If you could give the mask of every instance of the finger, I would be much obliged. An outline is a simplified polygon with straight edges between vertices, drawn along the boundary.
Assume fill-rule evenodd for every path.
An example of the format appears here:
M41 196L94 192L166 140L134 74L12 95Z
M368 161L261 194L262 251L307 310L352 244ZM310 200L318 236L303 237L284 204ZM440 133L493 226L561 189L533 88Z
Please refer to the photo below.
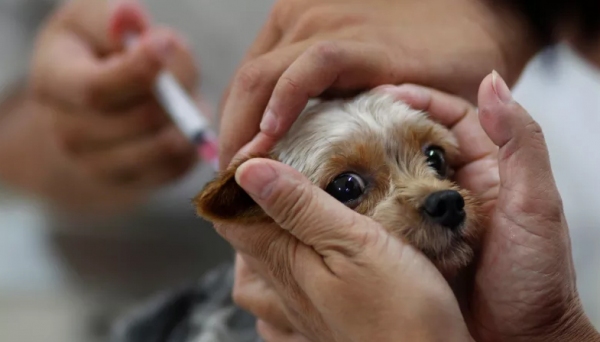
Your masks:
M119 53L101 61L87 50L85 44L66 32L58 33L40 47L41 57L35 66L33 82L36 90L40 95L79 107L91 107L104 109L116 106L125 99L142 94L148 95L152 86L152 82L161 68L164 60L172 52L173 44L173 38L168 32L160 31L144 36L137 45L130 51L123 53Z
M56 117L56 126L64 146L70 151L76 154L88 153L100 150L113 148L114 146L126 143L156 132L171 121L164 113L156 101L150 100L130 110L109 115L103 113L95 112L88 115L81 115L81 113L60 113Z
M92 72L84 90L86 90L81 104L101 109L119 108L131 102L152 96L155 80L158 74L177 53L175 33L166 27L153 30L142 36L129 50L122 53L114 54L107 58L98 62Z
M270 160L257 158L248 161L240 166L236 173L236 181L279 226L290 233L305 245L313 248L319 254L325 257L340 253L345 256L353 257L362 251L366 243L377 235L381 228L365 217L353 211L314 185L300 173L289 166ZM253 237L244 237L251 240Z
M147 30L150 26L150 16L139 2L135 0L121 0L117 1L113 1L109 13L109 17L108 30L102 32L108 32L108 38L113 45L121 49L125 47L123 40L127 34L132 33L140 34Z
M547 146L540 126L513 98L507 85L498 74L494 72L483 80L480 88L479 95L480 119L484 130L499 148L499 155L498 159L500 174L501 194L514 209L525 210L531 214L538 214L548 219L548 215L560 220L561 215L558 210L560 198L553 178ZM529 215L540 219L539 215Z
M317 97L330 88L356 90L370 88L397 80L395 71L392 67L392 58L386 50L364 43L334 42L321 42L314 45L300 56L280 77L274 90L260 125L261 132L276 139L284 135L311 98Z
M122 48L121 42L116 43L109 33L111 9L117 10L121 7L129 9L138 6L138 14L134 18L129 14L128 26L135 26L144 31L147 27L147 18L138 2L131 1L119 1L107 2L103 0L81 0L70 2L58 10L38 38L37 51L33 62L32 83L37 95L48 96L58 96L60 100L68 103L81 102L87 90L86 84L91 77L100 70L96 70L98 59L109 54L113 54Z
M256 326L257 332L262 339L266 342L308 342L310 341L300 334L280 329L262 320L258 320Z
M491 170L497 170L497 153L498 149L487 135L481 126L476 109L467 101L455 96L426 87L410 84L406 84L398 86L381 86L375 90L391 94L398 99L405 102L415 109L426 111L432 119L449 128L457 140L460 152L460 160L452 162L456 171L454 178L461 186L473 192L482 201L486 210L497 197L497 191L499 184L499 179L496 172ZM484 172L480 170L489 170L492 172Z
M100 62L95 73L90 79L88 86L88 92L82 104L102 109L120 108L153 97L156 78L163 69L171 71L185 89L193 93L197 89L198 71L189 47L182 38L169 28L162 27L151 30L143 36L129 51L114 55Z
M441 124L451 129L468 115L470 111L474 110L473 106L467 101L460 98L431 88L407 83L399 85L385 85L374 88L374 91L389 94L393 96L398 100L402 101L408 104L413 108L428 112L432 118Z
M262 28L257 37L243 58L240 64L242 66L246 65L249 62L263 55L272 50L272 49L280 40L282 35L281 31L273 19L272 13L270 17ZM228 102L233 84L233 79L227 86L224 92L220 103L218 112L223 113L226 103ZM236 76L240 70L236 70Z
M283 303L272 285L267 282L268 274L263 277L248 266L245 260L252 258L248 256L242 257L238 254L235 267L236 272L234 281L233 298L235 303L242 308L248 311L258 318L265 321L283 331L291 331L292 327L285 313ZM255 264L261 264L256 261Z
M234 77L228 99L224 106L221 121L219 141L220 141L220 168L225 168L240 148L251 140L259 131L259 124L263 113L277 81L286 68L304 51L305 45L298 44L262 56L245 64Z
M219 224L215 226L218 232L240 252L248 255L265 265L270 281L286 306L297 311L287 312L296 321L305 319L297 313L303 310L314 310L312 303L306 298L307 293L314 294L322 289L320 285L336 277L340 265L363 257L362 253L369 255L372 250L380 250L378 243L386 241L386 234L382 227L348 208L314 185L297 171L288 166L271 160L261 159L251 159L240 166L236 173L236 181L274 221L275 225L263 226L239 226ZM375 248L365 252L365 248Z
M138 36L147 32L150 26L150 17L138 0L120 0L113 4L110 18L109 31L109 35L112 40L122 48L124 40L129 33L137 33ZM194 91L198 81L198 71L195 65L195 61L192 55L190 46L188 41L178 34L168 29L164 28L160 30L168 33L173 37L173 41L175 53L173 58L167 58L167 69L174 73L177 78L186 89Z
M112 183L136 186L153 185L157 182L167 179L172 175L168 172L180 172L179 165L173 161L181 160L181 163L188 162L190 156L195 156L194 149L174 125L168 125L155 134L147 136L138 140L96 153L82 156L82 163L92 174L101 179ZM159 167L164 164L165 168Z
M149 27L150 17L148 13L140 2L135 0L119 0L107 2L106 0L78 0L61 7L57 14L57 19L54 23L56 26L79 36L81 40L85 41L95 55L103 55L117 51L123 48L122 42L116 38L115 33L119 30L133 30L136 32L143 32Z
M393 95L396 98L405 102L413 108L427 112L432 119L449 128L454 134L461 149L461 159L459 167L486 157L495 154L497 148L483 130L479 122L476 108L467 101L459 97L452 95L433 89L417 85L409 84L404 84L399 86L388 86L378 87L377 90Z

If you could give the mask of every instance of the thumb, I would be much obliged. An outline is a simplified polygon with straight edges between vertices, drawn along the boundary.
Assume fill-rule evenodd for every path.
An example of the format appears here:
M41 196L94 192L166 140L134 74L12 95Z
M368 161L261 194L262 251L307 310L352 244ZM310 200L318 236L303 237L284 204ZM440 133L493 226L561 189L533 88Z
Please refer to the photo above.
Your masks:
M505 199L509 201L509 208L528 213L546 215L549 209L556 207L547 205L553 200L555 205L560 199L552 173L548 149L540 126L521 105L514 100L508 87L502 78L495 71L485 78L481 84L478 97L480 122L486 133L499 148L498 157L501 189L500 194L500 200Z
M375 242L383 229L368 218L353 211L314 185L298 171L286 165L272 160L255 158L248 161L240 166L236 173L236 181L273 220L282 228L294 236L303 243L314 248L316 252L325 257L334 253L340 253L348 257L352 257L362 252L366 244Z
M118 46L122 46L123 40L126 34L130 33L134 33L139 35L148 29L150 25L150 17L141 3L135 0L118 0L114 2L110 13L108 31L109 36L112 42Z

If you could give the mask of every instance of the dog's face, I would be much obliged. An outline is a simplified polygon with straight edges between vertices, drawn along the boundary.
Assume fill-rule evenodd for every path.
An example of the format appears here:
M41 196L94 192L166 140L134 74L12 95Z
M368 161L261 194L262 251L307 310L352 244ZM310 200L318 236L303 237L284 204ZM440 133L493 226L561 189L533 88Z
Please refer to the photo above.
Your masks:
M269 156L296 169L336 199L358 212L371 217L393 234L420 249L449 278L470 262L479 239L478 204L470 194L450 180L453 166L458 162L458 145L448 129L430 120L425 113L411 109L406 104L395 101L387 95L369 92L352 99L325 102L307 108L282 140L274 147ZM223 173L207 186L194 201L200 215L215 222L232 222L252 224L271 221L240 187L235 183L234 176L238 163Z

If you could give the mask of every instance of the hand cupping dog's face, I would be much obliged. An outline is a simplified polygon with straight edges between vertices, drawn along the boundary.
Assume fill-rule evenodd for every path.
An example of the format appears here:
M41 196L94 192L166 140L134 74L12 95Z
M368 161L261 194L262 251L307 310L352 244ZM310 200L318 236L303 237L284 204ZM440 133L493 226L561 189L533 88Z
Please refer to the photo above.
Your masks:
M324 102L307 108L284 138L272 150L269 157L289 165L300 172L332 196L356 211L372 218L393 234L412 244L424 253L446 277L451 277L471 261L480 236L478 203L468 191L460 188L451 180L452 168L458 161L458 147L455 139L447 128L429 119L425 113L413 109L387 95L369 92L352 99ZM205 188L195 201L199 214L215 222L231 222L251 224L271 220L235 182L234 175L239 163L233 165Z

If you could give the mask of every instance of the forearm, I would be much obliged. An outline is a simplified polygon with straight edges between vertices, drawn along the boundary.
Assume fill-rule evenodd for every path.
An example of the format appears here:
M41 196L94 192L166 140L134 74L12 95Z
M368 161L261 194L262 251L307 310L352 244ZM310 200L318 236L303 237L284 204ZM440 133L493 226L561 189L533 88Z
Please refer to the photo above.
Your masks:
M30 101L24 86L13 87L11 92L5 96L0 103L0 179L9 185L29 191L39 192L43 189L48 168L45 164L46 156L44 152L48 145L42 143L46 135L42 127L42 122L35 118L46 119L43 115L39 115L40 109L34 102Z
M118 209L122 209L137 199L140 194L123 193L117 189L110 189L97 183L74 165L60 149L53 135L51 109L33 100L26 88L18 86L4 97L0 103L0 181L16 189L41 198L51 205L63 210L79 212L111 212Z
M523 17L542 45L550 45L560 42L567 42L585 58L595 65L600 67L600 2L585 0L558 0L554 1L532 0L505 0L499 3L506 5L518 15ZM490 3L495 0L483 0Z

